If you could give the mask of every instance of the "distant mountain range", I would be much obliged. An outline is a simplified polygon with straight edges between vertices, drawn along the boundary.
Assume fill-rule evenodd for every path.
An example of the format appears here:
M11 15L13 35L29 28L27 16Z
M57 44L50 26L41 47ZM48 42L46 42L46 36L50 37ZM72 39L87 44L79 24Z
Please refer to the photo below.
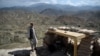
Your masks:
M5 7L7 8L1 8L0 10L3 9L22 9L32 11L40 12L44 10L47 10L48 8L56 10L67 11L67 12L70 11L75 11L88 10L93 10L91 11L96 10L100 10L100 6L75 6L67 5L53 4L49 4L41 3L37 3L39 4L35 4L28 6L25 7L25 6L20 7L22 6L18 7L20 6L12 7L7 7L9 8Z
M89 22L93 21L98 22L99 25L100 20L99 22L100 16L100 6L78 6L64 5L56 4L52 4L38 3L39 4L35 4L30 6L24 7L26 6L20 7L16 7L18 6L14 7L2 8L0 10L1 13L5 13L5 10L9 15L12 11L13 13L17 14L18 13L19 14L24 13L28 14L26 13L36 14L36 15L40 17L38 18L42 18L40 22L40 25L42 21L47 20L43 18L46 18L51 20L53 20L49 22L51 22L55 20L55 21L66 22L63 24L67 24L69 21L69 23L73 23L74 24L73 22L75 21L76 24L78 20L79 21L81 22L77 24L80 24L83 20L84 18L86 22L87 22L91 21ZM9 12L10 10L11 12ZM51 19L52 18L54 19Z
M52 16L57 16L55 17L59 16L66 15L71 15L82 16L80 17L85 18L85 16L88 16L86 18L90 18L92 16L96 15L98 18L100 16L99 12L100 14L100 6L75 6L67 5L53 4L39 3L38 4L34 4L29 6L19 6L21 7L18 6L14 7L10 7L0 8L0 11L11 10L12 11L13 10L17 11L18 10L22 10L26 12L33 12L38 13L43 15Z
M100 11L100 6L75 6L67 5L53 4L37 3L39 4L35 4L28 6L25 7L25 6L20 7L22 6L18 7L20 6L12 7L7 7L9 8L5 7L7 8L1 8L0 10L4 10L2 11L7 10L20 10L34 12L39 13L44 15L55 16L63 15L68 14L76 14L80 12L85 12L83 11L87 12L86 11L88 12L91 11L89 12L94 11Z

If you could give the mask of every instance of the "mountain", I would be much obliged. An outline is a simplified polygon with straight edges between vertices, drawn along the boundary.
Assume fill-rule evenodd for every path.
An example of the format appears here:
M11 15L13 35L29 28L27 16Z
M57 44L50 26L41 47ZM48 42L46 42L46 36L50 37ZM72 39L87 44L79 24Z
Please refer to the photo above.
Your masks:
M21 42L21 43L25 41L27 37L26 36L26 31L27 33L26 28L27 28L29 23L32 22L34 23L38 39L42 39L44 36L44 34L47 28L51 26L55 26L53 27L60 26L65 25L65 26L69 25L72 26L76 26L81 25L79 26L84 27L90 29L94 29L100 31L100 7L98 6L85 6L79 7L67 5L52 4L48 4L40 3L39 4L35 4L30 6L24 7L17 7L19 6L14 7L2 8L0 10L0 45L7 44L15 42Z
M63 22L68 23L68 22L73 23L75 20L75 23L81 24L76 21L80 21L80 22L85 20L87 22L92 22L96 25L95 23L97 23L97 26L99 26L100 16L100 6L79 6L81 7L77 6L63 5L56 4L52 4L38 3L40 4L35 4L30 6L24 7L16 7L18 6L14 7L6 8L1 8L0 11L0 20L1 18L0 23L1 26L2 24L5 25L10 24L8 25L12 24L10 25L14 24L15 25L16 23L16 27L19 26L23 26L23 23L26 24L31 21L35 21L35 24L58 24L63 24ZM58 22L56 23L56 19ZM84 23L83 21L82 24ZM71 21L72 20L74 21ZM47 22L44 22L45 21ZM60 22L62 23L59 23Z
M91 11L96 10L100 10L100 6L75 6L67 5L53 4L39 3L38 4L34 4L29 6L23 6L17 7L19 6L14 7L2 8L0 8L4 10L5 9L9 10L7 9L21 9L31 11L40 12L50 8L50 9L59 10L65 11L68 12L74 12L83 11L90 10Z
M66 13L62 10L54 9L49 8L47 9L46 9L40 12L40 14L46 15L49 16L57 16L65 14Z
M63 16L60 16L54 20L57 21L58 21L66 25L76 25L77 26L78 25L86 23L85 22L85 20L84 19L77 16L73 16L69 15L71 16L67 15L61 15Z

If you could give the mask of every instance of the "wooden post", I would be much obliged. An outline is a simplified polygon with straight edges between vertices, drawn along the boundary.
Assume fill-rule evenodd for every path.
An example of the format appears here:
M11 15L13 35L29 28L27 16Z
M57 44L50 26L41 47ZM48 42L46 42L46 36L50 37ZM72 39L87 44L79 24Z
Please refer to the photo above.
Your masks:
M77 40L78 39L74 38L74 56L77 56Z

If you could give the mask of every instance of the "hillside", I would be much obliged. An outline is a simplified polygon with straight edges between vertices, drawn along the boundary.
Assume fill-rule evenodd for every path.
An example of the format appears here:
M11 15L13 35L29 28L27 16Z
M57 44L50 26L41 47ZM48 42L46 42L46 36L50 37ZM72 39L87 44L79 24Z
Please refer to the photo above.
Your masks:
M1 47L0 48L4 47L5 48L4 44L5 45L13 43L26 43L28 42L27 37L27 27L28 27L30 22L33 22L35 26L36 31L38 39L40 40L39 44L42 45L42 43L41 42L48 27L52 26L56 27L57 26L74 26L78 27L78 26L90 29L92 29L100 31L100 10L96 8L94 9L89 10L90 8L83 10L80 9L76 7L71 6L59 5L60 6L54 5L47 5L45 4L41 5L41 6L42 8L39 7L40 5L34 5L33 7L33 5L29 7L18 7L4 8L0 9L0 43ZM76 12L76 9L79 9L79 11L77 10ZM90 7L93 8L95 7ZM38 8L39 8L38 10L37 8ZM36 12L36 8L37 10Z
M100 13L99 15L100 11L91 11L93 12L89 11L83 11L78 13L70 15L69 14L65 15L62 15L56 18L55 21L61 22L62 23L66 25L71 25L76 26L85 27L90 29L91 28L97 30L99 30L100 32L99 27L100 29L99 25L100 27Z
M39 39L43 38L44 32L47 31L43 29L47 29L50 25L54 25L58 24L58 25L61 23L55 23L53 18L52 20L53 17L50 17L42 15L35 13L30 12L21 10L3 10L5 11L0 11L0 45L14 43L18 42L19 43L23 43L28 41L27 38L27 27L28 27L30 22L33 22L35 26L36 31L38 39Z

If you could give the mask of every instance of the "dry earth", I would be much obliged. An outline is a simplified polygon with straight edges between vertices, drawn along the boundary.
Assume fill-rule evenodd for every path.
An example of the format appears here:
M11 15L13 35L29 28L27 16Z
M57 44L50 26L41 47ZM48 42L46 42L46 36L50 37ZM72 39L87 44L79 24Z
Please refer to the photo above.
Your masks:
M0 56L66 56L63 51L57 51L52 53L47 50L47 49L43 47L39 47L36 49L38 50L33 52L29 50L32 48L28 47L26 48L21 48L7 49L0 49Z

